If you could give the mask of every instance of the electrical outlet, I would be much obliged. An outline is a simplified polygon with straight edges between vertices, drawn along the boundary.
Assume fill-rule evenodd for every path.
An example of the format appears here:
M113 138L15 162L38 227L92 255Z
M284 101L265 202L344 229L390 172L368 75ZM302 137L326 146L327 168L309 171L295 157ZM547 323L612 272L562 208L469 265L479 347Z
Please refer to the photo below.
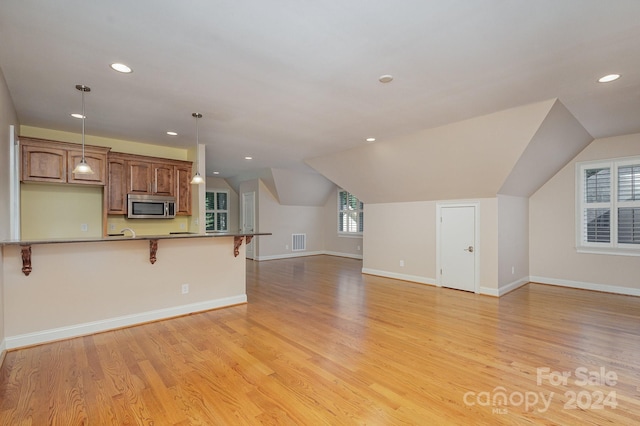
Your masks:
M196 218L194 220L194 225L198 226L197 225L199 224L199 220L200 219Z
M83 223L82 225L81 223L81 231L83 232L87 232L88 230L88 224Z
M109 224L109 231L115 231L115 224L111 223L113 224Z
M516 267L512 266L512 272L511 270L513 276L514 273L515 275L515 268Z
M189 292L189 284L182 284L181 289L181 293L184 294L188 294Z
M183 230L187 227L185 225L184 223L180 223L180 229Z
M289 245L287 245L289 244L285 245L285 250L289 250Z
M361 246L359 244L357 247L358 252L359 251L361 250Z
M401 266L399 267L404 267L405 265L404 260L400 260L399 265Z

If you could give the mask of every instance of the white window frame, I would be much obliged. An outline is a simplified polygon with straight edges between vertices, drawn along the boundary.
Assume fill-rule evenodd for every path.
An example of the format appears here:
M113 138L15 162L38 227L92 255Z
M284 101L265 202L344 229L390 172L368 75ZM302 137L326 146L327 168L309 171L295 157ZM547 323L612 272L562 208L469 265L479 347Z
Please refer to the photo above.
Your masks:
M215 209L205 209L205 228L206 232L228 232L229 228L229 218L230 220L229 211L229 201L230 203L229 194L229 190L223 189L207 189L205 193L213 193L215 202ZM217 222L215 218L218 213L226 213L227 220L226 225L227 225L225 230L221 230L217 229ZM217 203L217 193L225 193L227 200L227 209L219 209ZM206 230L206 217L208 213L214 213L214 229L210 230Z
M618 201L618 168L626 166L640 164L640 156L630 157L576 163L576 250L580 253L587 253L634 256L640 256L640 244L627 244L618 242L618 210L625 207L640 208L640 200L632 201ZM585 199L585 170L596 168L609 168L611 181L609 202L587 203ZM609 242L592 242L586 241L586 224L584 211L587 207L592 208L606 208L610 210L610 229Z
M362 203L360 199L353 194L343 189L339 189L337 193L337 213L338 217L337 226L338 235L346 237L362 237L363 233L362 231L344 231L340 229L340 215L344 213L344 210L341 209L341 193L347 193L347 200L350 195L356 198L358 204L362 204L363 209L349 209L350 212L356 212L356 217L360 220L361 214L364 219L364 203ZM355 228L360 229L361 225L358 221ZM362 229L364 229L364 225L362 223Z

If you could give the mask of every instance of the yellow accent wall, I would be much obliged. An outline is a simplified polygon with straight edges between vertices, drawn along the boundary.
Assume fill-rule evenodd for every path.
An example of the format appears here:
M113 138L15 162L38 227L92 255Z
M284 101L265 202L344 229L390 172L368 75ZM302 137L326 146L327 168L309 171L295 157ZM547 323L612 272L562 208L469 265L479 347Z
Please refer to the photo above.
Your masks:
M53 238L88 237L102 237L102 210L103 202L102 187L54 184L21 183L21 236L22 240ZM82 224L87 224L86 231L82 231Z
M85 135L85 143L88 145L93 145L113 148L112 151L139 155L144 155L177 160L188 160L188 149L155 145L123 140L100 137L97 136ZM48 139L58 141L81 144L81 134L21 125L20 130L20 136Z

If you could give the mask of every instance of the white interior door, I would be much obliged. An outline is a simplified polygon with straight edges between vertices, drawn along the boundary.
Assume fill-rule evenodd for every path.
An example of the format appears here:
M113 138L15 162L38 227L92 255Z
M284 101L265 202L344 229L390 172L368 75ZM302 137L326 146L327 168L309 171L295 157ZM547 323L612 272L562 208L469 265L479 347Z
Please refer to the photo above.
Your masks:
M255 192L248 192L242 194L242 233L253 233L255 229ZM250 244L247 244L245 249L246 253L246 257L250 259L254 259L254 241L252 240Z
M476 263L477 259L476 240L476 206L442 206L440 210L439 256L440 262L439 268L440 276L440 282L442 286L466 291L477 292L476 285Z

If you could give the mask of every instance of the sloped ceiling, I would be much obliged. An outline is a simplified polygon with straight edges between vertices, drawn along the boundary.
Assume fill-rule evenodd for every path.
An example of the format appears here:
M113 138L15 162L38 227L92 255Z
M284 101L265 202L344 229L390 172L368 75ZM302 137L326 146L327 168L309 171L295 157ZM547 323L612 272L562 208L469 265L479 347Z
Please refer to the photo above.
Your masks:
M330 155L307 160L307 164L340 186L353 193L366 203L381 203L495 197L556 103L555 98L418 132L380 143L373 144Z
M594 141L592 137L561 102L557 100L553 105L547 116L498 192L505 195L529 197L590 143Z
M285 169L272 169L277 194L280 204L285 205L312 206L323 206L335 186L332 182L319 174L298 172Z
M236 192L239 192L240 183L249 180L260 179L278 202L283 205L310 206L320 206L324 205L328 197L336 185L321 175L314 173L300 172L286 169L268 168L243 173L230 179L226 179L230 186L232 186Z

